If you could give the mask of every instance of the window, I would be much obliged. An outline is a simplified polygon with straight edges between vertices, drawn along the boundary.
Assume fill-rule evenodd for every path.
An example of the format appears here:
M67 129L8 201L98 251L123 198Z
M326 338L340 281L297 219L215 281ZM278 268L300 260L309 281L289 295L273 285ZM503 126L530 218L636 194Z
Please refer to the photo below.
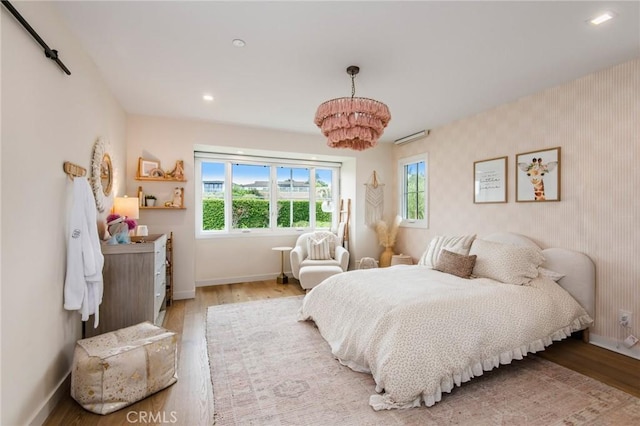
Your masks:
M338 216L336 210L338 195L337 191L340 167L338 163L313 162L259 157L237 156L195 152L197 236L250 233L283 232L317 229L329 229L335 226Z
M270 207L269 203L270 197L270 169L266 166L262 165L231 163L231 229L268 229L270 226Z
M427 157L424 153L423 155L402 159L398 162L398 169L399 173L398 180L400 184L399 193L400 194L399 201L400 201L399 212L403 219L402 226L421 227L425 229L428 225L427 196Z
M277 167L277 188L278 192L277 197L278 202L277 225L280 228L289 228L294 227L305 228L310 226L311 222L311 213L308 205L310 184L309 169L305 168L283 167ZM301 199L308 203L300 203Z

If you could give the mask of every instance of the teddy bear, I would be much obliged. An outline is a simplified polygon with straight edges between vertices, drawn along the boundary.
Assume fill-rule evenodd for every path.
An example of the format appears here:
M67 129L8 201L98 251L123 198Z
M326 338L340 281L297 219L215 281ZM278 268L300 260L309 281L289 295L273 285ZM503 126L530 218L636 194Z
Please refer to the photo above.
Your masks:
M172 207L182 207L183 201L183 192L182 188L176 187L173 191Z
M130 242L129 231L135 228L136 224L135 220L126 218L116 214L110 214L107 218L107 229L111 237L108 241L108 244L125 244Z

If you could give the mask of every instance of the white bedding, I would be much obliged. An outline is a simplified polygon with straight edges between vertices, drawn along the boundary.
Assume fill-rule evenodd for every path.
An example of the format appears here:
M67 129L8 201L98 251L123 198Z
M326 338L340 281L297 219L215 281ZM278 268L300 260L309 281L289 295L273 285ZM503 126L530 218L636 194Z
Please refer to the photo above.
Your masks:
M388 268L350 271L329 278L306 295L300 313L300 320L313 320L339 362L357 371L370 372L375 380L377 394L371 396L369 403L376 410L419 406L423 400L428 407L440 401L442 392L450 392L452 388L502 364L508 364L513 359L520 359L528 353L542 350L556 340L564 339L572 332L588 327L592 320L586 312L565 290L548 278L540 276L524 286L505 284L486 278L464 279L421 266L398 265Z

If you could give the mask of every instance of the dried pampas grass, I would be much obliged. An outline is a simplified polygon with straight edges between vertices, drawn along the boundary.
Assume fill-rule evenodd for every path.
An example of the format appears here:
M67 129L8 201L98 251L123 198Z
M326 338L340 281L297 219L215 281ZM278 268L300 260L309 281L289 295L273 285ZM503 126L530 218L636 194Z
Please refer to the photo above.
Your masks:
M401 216L396 216L391 226L389 226L384 220L380 220L376 223L375 227L380 245L386 247L384 248L394 247L396 240L398 230L400 224L402 220Z

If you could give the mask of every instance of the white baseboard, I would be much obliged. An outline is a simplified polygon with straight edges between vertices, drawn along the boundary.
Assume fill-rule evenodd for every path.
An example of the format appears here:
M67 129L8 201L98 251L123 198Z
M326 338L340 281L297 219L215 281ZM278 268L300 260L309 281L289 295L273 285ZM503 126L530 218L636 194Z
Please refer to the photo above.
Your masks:
M173 293L173 300L178 300L191 299L195 298L195 288L194 290L182 291Z
M640 360L640 342L631 348L628 348L620 341L601 336L595 335L591 333L590 336L589 343L593 344L600 347L625 355Z
M196 281L196 287L200 287L220 285L248 282L271 280L275 280L280 273L272 274L252 275L248 276L230 277L215 279ZM292 276L291 271L285 271L285 275L291 278Z
M71 378L71 372L69 372L63 380L58 385L56 389L52 392L47 400L43 404L41 408L28 424L31 426L41 426L53 411L57 404L66 396L70 394Z

